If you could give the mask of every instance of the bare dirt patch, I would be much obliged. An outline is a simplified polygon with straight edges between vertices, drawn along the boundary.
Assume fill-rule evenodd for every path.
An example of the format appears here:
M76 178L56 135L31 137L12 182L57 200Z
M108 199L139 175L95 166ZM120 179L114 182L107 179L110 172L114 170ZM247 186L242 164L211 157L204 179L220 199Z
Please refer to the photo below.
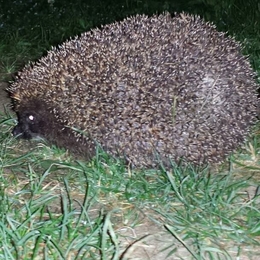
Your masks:
M164 259L175 260L179 260L183 259L188 260L195 259L181 243L174 236L167 232L163 226L159 226L153 222L146 219L147 220L142 224L133 229L126 228L122 228L119 232L121 236L120 239L122 248L127 248L124 252L121 258L123 260L159 260ZM219 248L223 247L223 253L226 249L230 256L230 259L249 260L255 260L260 259L259 247L245 246L237 245L231 241L226 241L226 243L220 242ZM223 255L219 254L217 258L217 254L215 259L227 259L224 254ZM191 246L191 241L185 241L186 246ZM205 255L203 259L210 259ZM172 252L173 249L176 249L176 252ZM209 240L209 248L211 242ZM239 256L237 255L240 250Z

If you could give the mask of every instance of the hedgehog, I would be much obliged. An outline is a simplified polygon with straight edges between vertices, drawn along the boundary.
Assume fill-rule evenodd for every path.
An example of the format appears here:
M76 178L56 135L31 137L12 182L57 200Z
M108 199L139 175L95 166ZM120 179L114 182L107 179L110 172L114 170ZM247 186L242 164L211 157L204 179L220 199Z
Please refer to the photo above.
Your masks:
M115 157L121 158L134 167L154 168L161 164L170 165L174 162L183 162L197 165L221 163L236 149L243 144L252 126L256 122L257 91L256 74L250 65L248 58L242 54L243 45L225 33L217 31L216 27L198 16L182 13L173 15L166 13L151 16L139 15L129 17L121 21L96 28L68 40L57 47L53 47L48 53L37 62L28 64L17 76L8 88L18 119L18 123L13 130L13 135L28 139L40 137L57 146L65 149L88 160L95 156L97 147L101 147L106 152Z

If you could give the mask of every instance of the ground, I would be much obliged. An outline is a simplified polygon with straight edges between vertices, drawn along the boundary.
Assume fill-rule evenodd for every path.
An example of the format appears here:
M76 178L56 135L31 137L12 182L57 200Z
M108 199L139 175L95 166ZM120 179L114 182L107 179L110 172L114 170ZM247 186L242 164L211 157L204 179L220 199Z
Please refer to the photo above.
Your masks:
M116 232L118 236L120 248L121 258L119 259L133 259L137 260L152 259L154 260L159 259L192 259L190 254L185 247L183 247L179 240L175 239L173 235L168 232L162 224L157 224L161 221L156 222L150 219L151 215L151 212L142 212L139 222L134 228L130 228L129 226L119 222ZM10 100L6 91L5 90L8 85L6 82L0 82L0 108L1 112L5 112L6 109L10 110ZM259 259L259 249L247 246L241 249L242 252L237 259L242 260L252 259L253 260ZM237 245L228 242L227 244L223 244L223 248L227 249L234 260L236 257ZM249 198L254 196L257 188L252 186L243 192L247 193ZM167 257L173 248L177 249L173 256ZM60 209L54 209L54 211L59 210Z
M8 93L6 92L6 88L8 85L8 83L4 82L0 82L0 112L4 112L5 110L5 106L9 106L10 107L11 100L10 99L8 96Z

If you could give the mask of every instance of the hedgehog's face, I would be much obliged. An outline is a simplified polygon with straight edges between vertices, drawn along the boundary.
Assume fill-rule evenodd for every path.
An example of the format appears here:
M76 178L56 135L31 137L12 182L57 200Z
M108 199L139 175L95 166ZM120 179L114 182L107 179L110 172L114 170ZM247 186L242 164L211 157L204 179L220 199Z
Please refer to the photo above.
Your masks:
M42 135L41 130L42 129L46 127L46 123L45 121L41 119L41 117L38 113L30 111L26 111L18 114L18 123L15 127L12 132L14 136L21 137L19 138L29 139L41 136Z
M53 116L51 116L45 105L40 102L32 101L21 105L17 111L18 119L18 123L15 127L12 132L14 136L21 138L28 139L35 138L39 137L44 138L49 134L49 131L52 131L53 125Z
M59 147L61 147L69 149L77 154L84 155L85 158L90 159L95 153L95 147L94 143L90 142L84 137L75 136L74 132L61 121L57 119L57 116L54 116L53 109L49 106L41 99L35 99L27 101L29 100L24 101L17 107L18 123L12 131L13 135L17 137L26 139L37 138L39 137L45 139L48 143L56 145ZM57 111L57 107L55 110Z

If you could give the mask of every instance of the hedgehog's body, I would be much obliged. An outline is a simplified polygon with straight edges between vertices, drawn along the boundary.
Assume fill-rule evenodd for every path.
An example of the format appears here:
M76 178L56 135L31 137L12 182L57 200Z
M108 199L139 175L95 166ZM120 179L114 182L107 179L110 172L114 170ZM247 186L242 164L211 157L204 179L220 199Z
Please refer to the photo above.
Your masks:
M173 18L167 14L156 17L137 16L84 34L80 37L66 42L57 49L52 50L35 65L26 67L9 89L16 104L19 120L15 133L19 134L27 132L27 138L33 132L60 146L73 150L78 150L89 158L95 154L95 147L98 142L107 152L124 157L135 166L155 167L158 158L167 163L170 159L175 161L182 158L195 164L202 163L220 162L232 151L241 144L254 120L257 100L254 74L247 59L242 56L239 44L200 19L183 14ZM84 131L83 138L79 131Z

